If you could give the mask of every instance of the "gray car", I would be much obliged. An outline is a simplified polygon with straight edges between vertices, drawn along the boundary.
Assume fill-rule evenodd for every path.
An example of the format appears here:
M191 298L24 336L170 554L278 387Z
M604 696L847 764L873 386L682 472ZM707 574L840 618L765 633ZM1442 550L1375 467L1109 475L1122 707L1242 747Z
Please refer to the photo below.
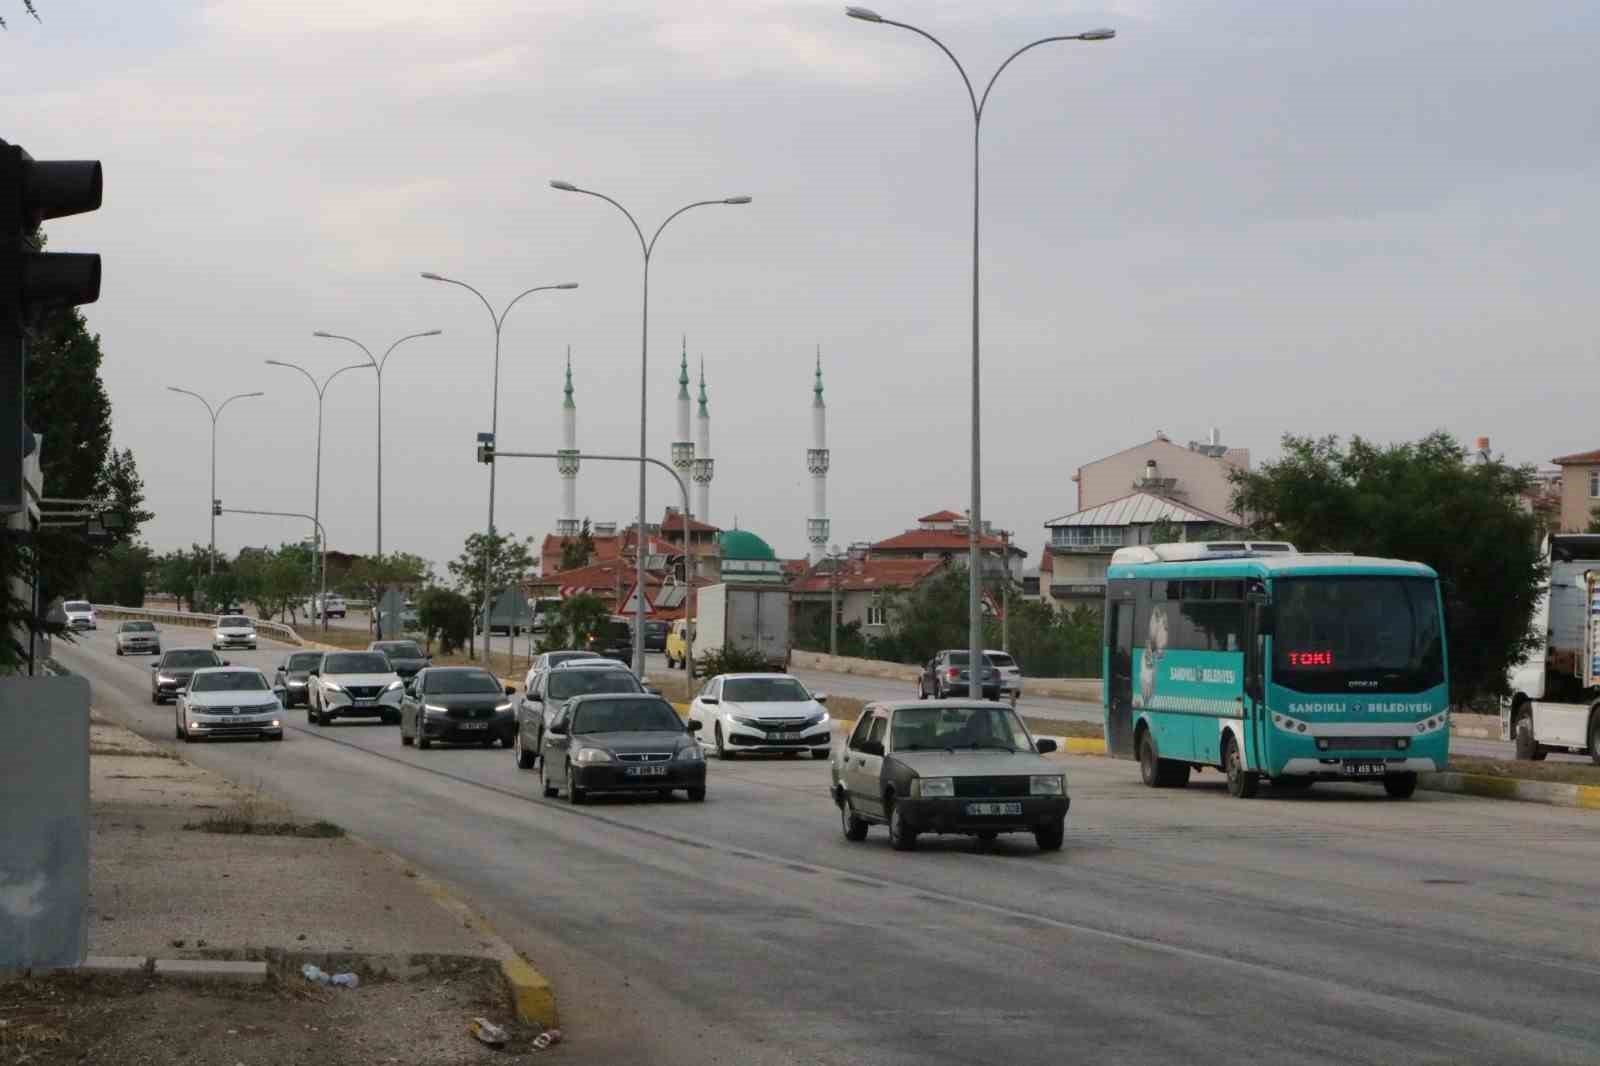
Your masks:
M273 686L285 689L286 694L285 707L308 704L308 691L311 673L319 668L324 652L297 652L290 654L276 669Z
M198 668L191 677L188 689L179 695L175 712L175 736L187 742L222 737L244 737L282 741L283 690L271 688L262 672L251 667Z
M577 661L547 671L539 676L533 688L525 693L517 715L517 726L513 739L517 767L530 770L543 747L543 741L549 725L565 708L569 700L581 695L602 694L647 694L647 690L630 670L614 666L587 667Z
M431 664L431 657L415 641L397 639L375 641L369 644L368 650L383 652L395 672L409 689L417 673Z
M481 667L430 667L420 672L402 700L400 716L400 737L402 745L427 749L435 742L490 746L497 740L511 747L515 715L511 697L515 690Z
M152 664L152 684L151 697L152 703L159 705L174 699L182 690L187 688L193 674L197 669L230 665L210 649L192 648L170 649L157 662Z
M840 814L844 836L851 841L864 841L872 824L887 824L892 847L912 851L923 833L972 835L987 844L1003 833L1030 832L1041 850L1060 850L1070 801L1063 765L1041 757L1057 749L1053 739L1033 740L1014 711L1004 705L968 700L868 704L851 734L831 757L832 794Z
M154 624L148 621L127 621L120 624L116 636L116 655L147 654L160 654L161 650L159 632Z

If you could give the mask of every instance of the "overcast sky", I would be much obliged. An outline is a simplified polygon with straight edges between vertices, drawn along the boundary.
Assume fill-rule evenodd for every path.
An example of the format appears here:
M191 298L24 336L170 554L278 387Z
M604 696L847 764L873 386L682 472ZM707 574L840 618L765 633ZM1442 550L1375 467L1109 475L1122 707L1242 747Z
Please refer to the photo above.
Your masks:
M839 2L517 0L38 0L42 24L2 0L0 135L44 158L100 157L106 168L105 208L49 225L52 247L104 255L103 298L85 312L103 341L118 444L134 448L156 516L145 535L160 550L207 539L209 418L171 383L213 395L266 390L229 408L218 442L219 492L229 506L311 510L315 401L307 381L262 360L289 359L325 374L360 352L310 335L317 329L356 335L375 347L422 328L446 332L399 349L385 374L385 545L444 563L486 519L487 471L473 462L474 434L488 428L493 338L488 314L468 292L417 278L426 269L472 281L498 305L529 286L574 280L580 290L529 296L506 320L501 373L501 448L557 448L562 354L572 346L582 449L631 451L638 440L640 253L628 222L606 203L549 189L557 176L616 196L648 227L690 200L748 193L752 206L703 208L678 219L659 242L652 275L649 437L653 455L668 457L680 335L708 369L716 472L710 519L759 531L786 557L804 553L812 359L821 344L828 395L834 541L882 538L968 500L971 116L955 69L921 37L845 18ZM1595 364L1600 6L1589 2L1178 0L882 0L878 10L938 33L981 80L1013 49L1041 35L1113 26L1116 41L1039 48L1010 67L992 96L984 130L984 516L1017 533L1035 566L1045 519L1075 509L1074 468L1164 431L1181 442L1219 426L1224 441L1270 457L1282 432L1408 439L1441 427L1527 462L1600 446L1589 393ZM374 546L374 375L349 372L328 389L321 506L334 548L366 552ZM554 464L508 460L500 469L497 524L521 535L551 531L560 503ZM590 463L579 480L579 515L627 522L635 512L635 470ZM226 550L301 536L303 525L224 516L217 541ZM651 480L651 520L677 494L663 474Z

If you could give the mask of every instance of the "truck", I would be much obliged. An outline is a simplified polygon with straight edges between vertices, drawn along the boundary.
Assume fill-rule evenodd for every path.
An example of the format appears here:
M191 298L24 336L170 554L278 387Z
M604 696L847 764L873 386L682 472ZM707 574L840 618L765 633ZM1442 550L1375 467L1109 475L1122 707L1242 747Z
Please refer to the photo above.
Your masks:
M790 591L782 586L722 583L704 587L698 591L693 652L696 658L732 647L759 654L770 669L786 671L789 663L792 609Z
M1500 702L1501 739L1514 742L1517 759L1542 760L1551 751L1587 754L1600 765L1600 534L1554 534L1547 537L1543 555L1548 571L1548 585L1542 590L1533 611L1532 630L1542 638L1532 655L1509 671L1507 696Z

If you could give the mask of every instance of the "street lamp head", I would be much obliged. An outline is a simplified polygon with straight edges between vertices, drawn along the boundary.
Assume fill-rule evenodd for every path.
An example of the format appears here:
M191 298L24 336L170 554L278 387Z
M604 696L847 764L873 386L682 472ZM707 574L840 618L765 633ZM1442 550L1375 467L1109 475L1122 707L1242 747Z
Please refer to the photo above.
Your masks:
M318 330L313 332L312 337L328 339L333 339L334 335L325 331Z
M868 8L857 6L846 6L846 13L849 17L864 21L880 23L884 20L880 15Z
M1080 34L1079 39L1085 41L1094 41L1109 40L1115 38L1117 30L1109 28L1099 28Z
M423 278L427 280L442 281L446 280L441 276L432 272L423 272L419 275Z
M571 290L579 288L579 283L573 282L568 282L566 283L561 283L555 286L556 289L567 290Z
M722 202L729 205L745 205L752 203L752 197L745 195L726 198Z
M549 184L552 188L563 191L575 192L579 191L576 186L568 182L561 180L551 180Z
M276 359L267 359L264 361L267 365L271 365L289 367L293 365Z
M435 336L442 335L442 330L436 329L421 332L418 336Z

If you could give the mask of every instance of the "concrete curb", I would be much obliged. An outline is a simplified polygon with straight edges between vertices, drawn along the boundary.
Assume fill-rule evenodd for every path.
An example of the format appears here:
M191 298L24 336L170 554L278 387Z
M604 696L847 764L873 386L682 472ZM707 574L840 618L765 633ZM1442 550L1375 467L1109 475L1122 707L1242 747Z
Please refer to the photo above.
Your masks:
M1423 774L1418 787L1436 791L1581 809L1600 810L1600 786L1588 786L1453 772Z

